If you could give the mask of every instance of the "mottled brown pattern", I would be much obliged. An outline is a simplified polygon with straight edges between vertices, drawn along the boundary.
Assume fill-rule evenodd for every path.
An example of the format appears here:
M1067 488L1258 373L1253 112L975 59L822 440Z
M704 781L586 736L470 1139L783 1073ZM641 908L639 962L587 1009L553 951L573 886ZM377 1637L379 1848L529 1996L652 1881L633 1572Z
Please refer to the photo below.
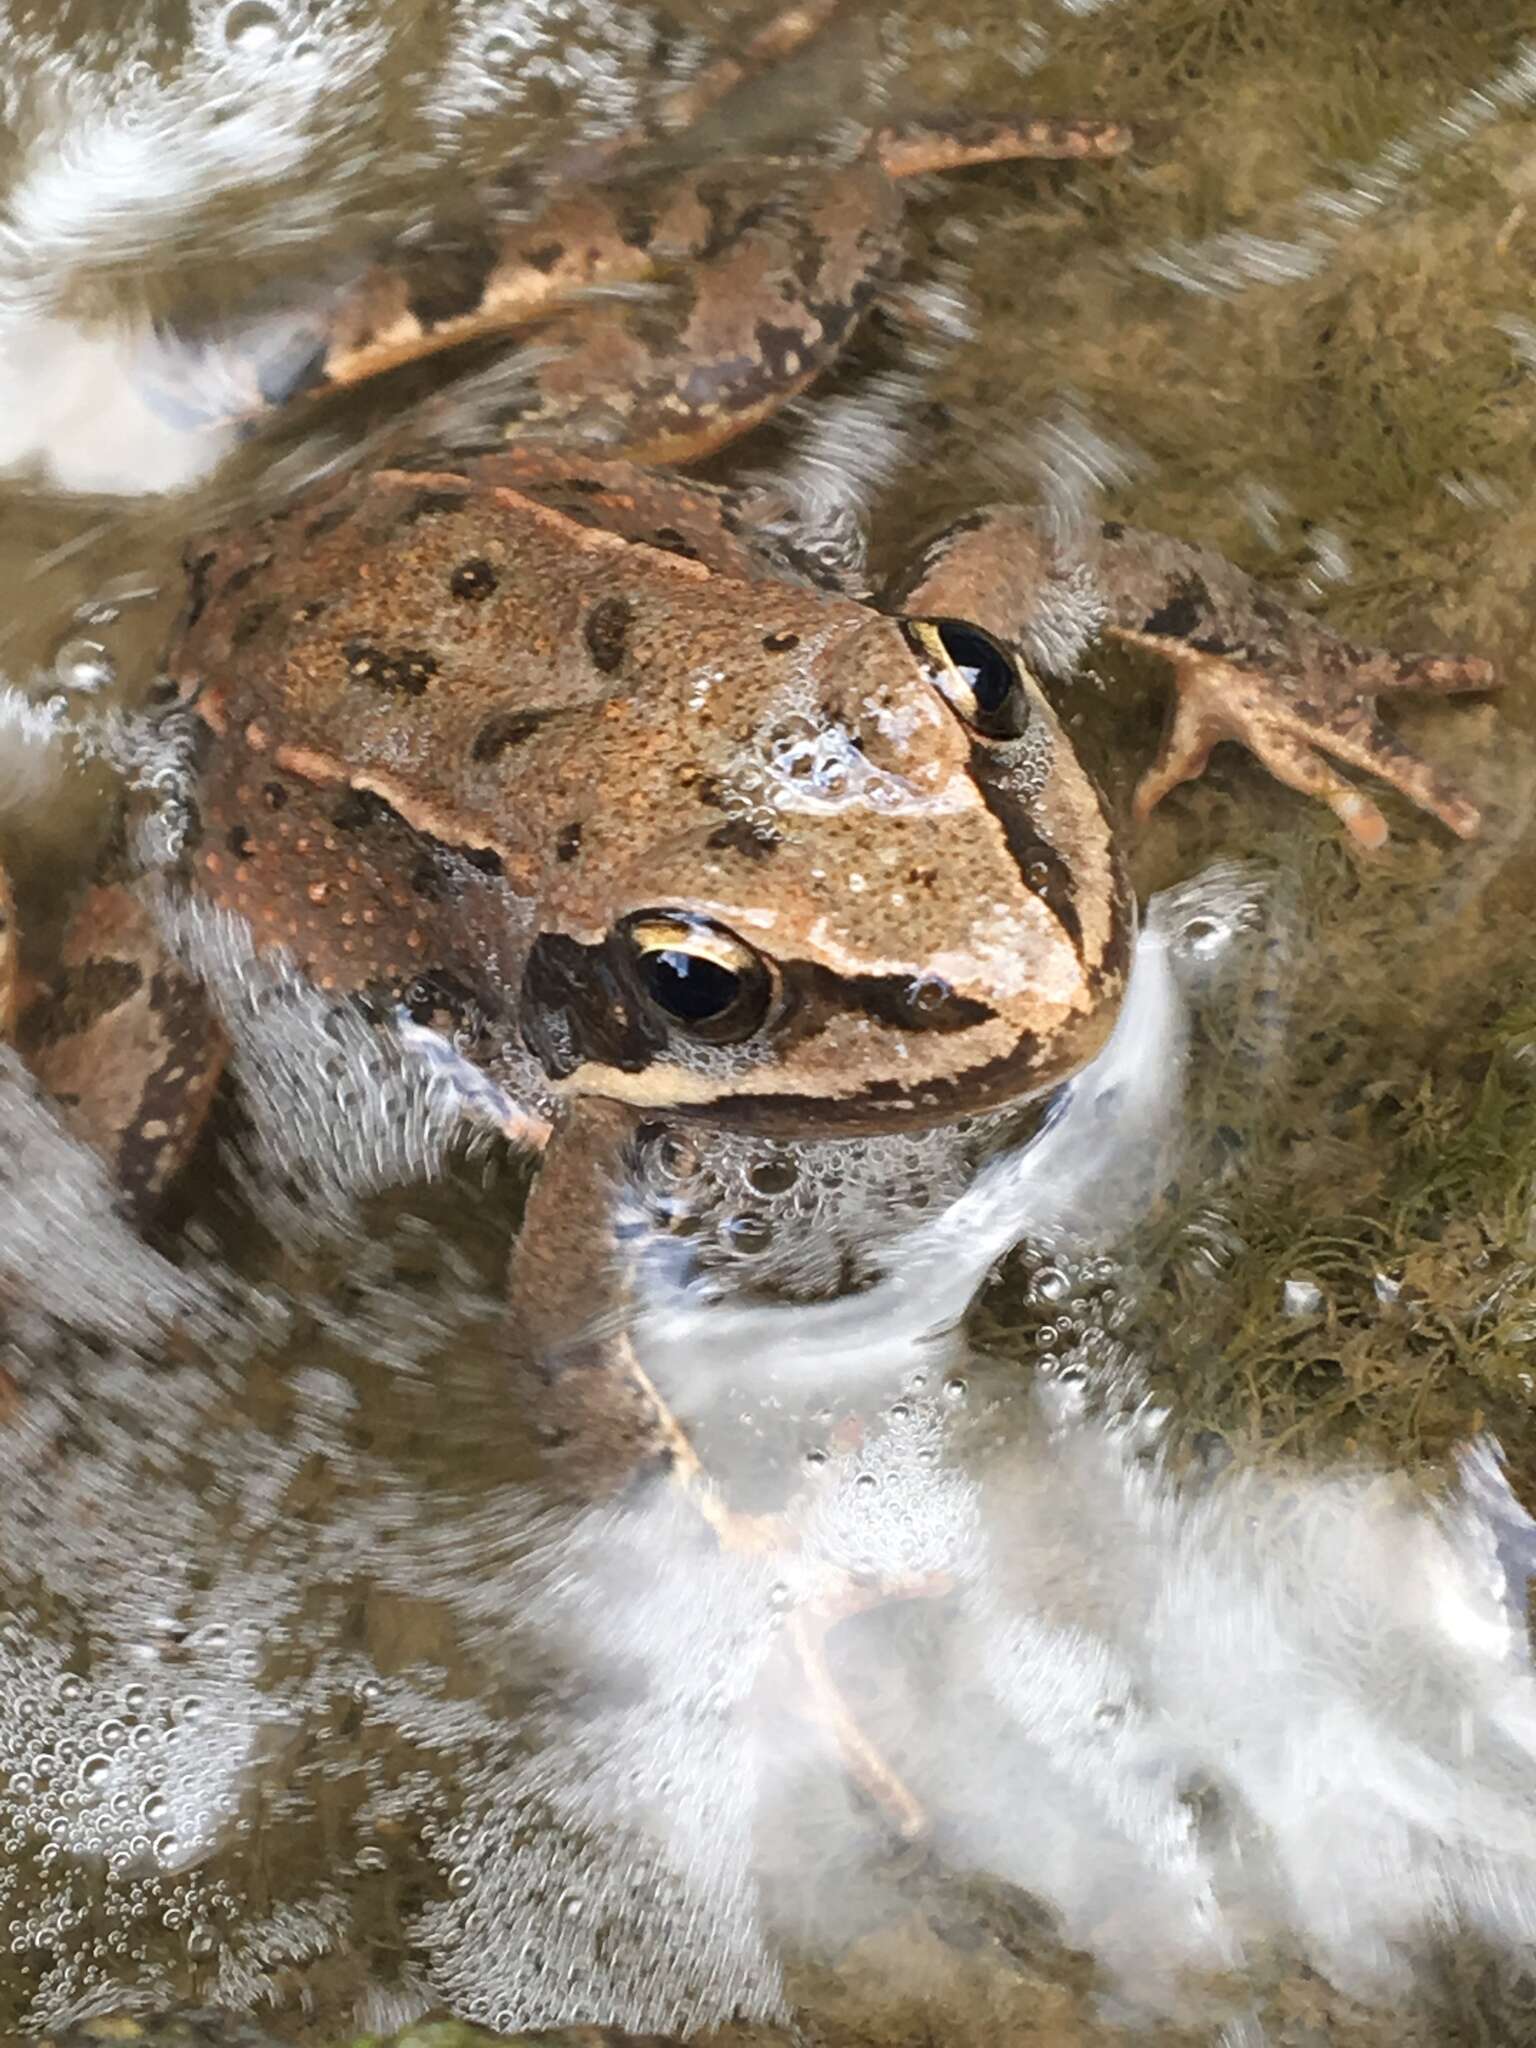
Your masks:
M163 1190L192 1150L222 1069L226 1050L199 985L167 959L153 916L130 890L114 883L92 890L66 939L55 986L30 1005L18 1025L18 1042L39 1082L58 1104L67 1125L102 1154L132 1206L145 1210Z

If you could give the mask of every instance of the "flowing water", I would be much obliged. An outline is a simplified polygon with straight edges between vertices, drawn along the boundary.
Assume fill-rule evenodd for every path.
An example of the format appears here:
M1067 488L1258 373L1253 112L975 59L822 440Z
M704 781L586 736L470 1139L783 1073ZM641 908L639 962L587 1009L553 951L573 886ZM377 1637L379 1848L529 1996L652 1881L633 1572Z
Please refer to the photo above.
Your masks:
M0 2027L37 2031L94 2014L218 2003L317 2041L442 2010L504 2030L580 2022L821 2042L1536 2042L1536 1705L1526 1596L1536 1557L1536 1012L1530 558L1536 551L1536 10L1521 0L915 0L849 7L804 59L730 102L731 143L810 147L881 108L1077 112L1133 121L1137 148L1115 166L1009 165L936 182L915 216L913 312L721 471L769 475L836 549L882 562L957 509L1020 498L1057 520L1117 516L1214 543L1354 636L1488 655L1503 694L1393 712L1486 806L1484 836L1463 845L1400 805L1375 856L1235 756L1168 802L1134 844L1145 918L1129 1005L1107 1050L1040 1129L717 1153L707 1205L673 1161L628 1194L727 1218L691 1261L653 1260L634 1341L719 1474L788 1508L794 1550L720 1550L674 1493L558 1507L542 1493L501 1350L501 1277L528 1176L436 1069L203 926L193 935L239 1048L214 1147L153 1242L120 1220L103 1176L6 1065L0 1216ZM756 17L734 5L553 0L188 0L179 4L0 7L1 829L37 968L102 835L179 594L182 540L358 455L404 407L485 404L485 368L311 413L253 444L217 427L234 332L281 361L325 282L513 157L532 169L631 130ZM844 1703L929 1817L927 1842L903 1847L838 1766L806 1698L800 1619L848 1575L909 1591L843 1621L828 1650ZM1161 717L1150 676L1127 663L1076 693L1073 726L1121 801ZM133 754L174 842L178 761Z

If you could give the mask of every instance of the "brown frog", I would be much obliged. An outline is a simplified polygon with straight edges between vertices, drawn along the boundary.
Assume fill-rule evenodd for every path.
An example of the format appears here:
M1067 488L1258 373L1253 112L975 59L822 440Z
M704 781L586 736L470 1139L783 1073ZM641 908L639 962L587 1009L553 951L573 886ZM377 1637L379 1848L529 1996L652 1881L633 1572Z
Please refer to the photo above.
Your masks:
M380 265L333 306L303 381L319 391L488 330L531 326L540 351L498 450L361 467L255 525L199 543L168 669L195 735L197 820L184 887L246 921L256 948L285 950L320 989L449 1036L499 1093L509 1131L547 1148L512 1263L514 1348L537 1382L540 1424L590 1479L658 1466L686 1479L718 1527L742 1531L705 1483L684 1433L616 1330L627 1280L610 1228L615 1166L641 1124L851 1133L940 1120L1047 1093L1094 1055L1117 1014L1135 923L1114 831L1046 695L1098 637L1148 650L1172 675L1176 708L1138 809L1201 769L1216 740L1239 738L1282 780L1326 801L1365 844L1385 836L1380 811L1331 767L1329 757L1373 771L1463 835L1479 814L1374 717L1380 690L1487 688L1485 662L1355 649L1206 550L1111 523L1056 547L1015 507L982 507L948 528L878 600L841 588L748 497L671 474L758 423L823 370L897 275L902 179L918 171L1025 154L1112 156L1127 137L1107 124L1039 122L881 132L851 164L711 166L651 193L590 162L528 223L487 239L479 272L447 291L411 258ZM221 1061L196 982L160 956L140 901L116 886L99 889L72 935L60 980L19 1025L33 1068L142 1203L186 1155ZM749 56L777 56L811 31L824 9L778 17ZM580 293L648 278L672 285L668 298ZM687 104L735 82L729 66Z

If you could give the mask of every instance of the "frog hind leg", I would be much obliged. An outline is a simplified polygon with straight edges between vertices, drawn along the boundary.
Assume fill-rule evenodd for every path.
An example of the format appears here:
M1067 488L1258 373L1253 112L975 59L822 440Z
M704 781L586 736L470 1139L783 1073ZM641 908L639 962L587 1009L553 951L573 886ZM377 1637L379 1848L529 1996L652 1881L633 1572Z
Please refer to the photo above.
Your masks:
M15 1022L15 1041L32 1074L57 1107L67 1128L99 1154L114 1176L130 1209L141 1215L149 1213L197 1143L228 1052L201 985L169 956L146 904L117 881L92 886L67 931L52 984L21 1003Z
M1097 578L1112 609L1105 636L1168 662L1175 690L1159 754L1135 792L1135 812L1144 818L1172 788L1201 774L1216 742L1238 740L1281 782L1328 805L1358 844L1375 849L1389 837L1386 819L1375 802L1336 771L1335 762L1370 773L1464 838L1480 830L1481 811L1455 783L1417 753L1375 714L1378 694L1410 688L1444 695L1488 691L1496 682L1491 663L1477 657L1428 654L1399 655L1346 641L1300 609L1287 606L1215 552L1130 528L1101 537Z
M927 117L882 128L874 137L873 150L887 176L900 179L994 163L1027 160L1104 160L1124 154L1132 145L1132 130L1122 123L1090 119L1024 116L990 119Z
M1001 505L971 517L929 546L916 575L899 591L897 609L972 617L1018 647L1040 672L1065 681L1095 636L1150 653L1168 665L1175 691L1158 757L1137 788L1133 808L1143 818L1178 784L1201 774L1216 743L1241 742L1279 781L1327 804L1358 843L1374 849L1389 835L1377 804L1336 770L1334 761L1373 774L1463 838L1480 830L1481 813L1466 794L1378 718L1374 702L1380 693L1415 688L1444 695L1487 691L1497 685L1491 664L1477 657L1433 654L1398 655L1348 642L1301 609L1284 603L1216 551L1110 521L1066 549L1050 545L1024 511Z
M786 1516L734 1511L706 1472L686 1428L640 1361L627 1329L630 1259L623 1226L614 1228L633 1114L622 1106L588 1098L571 1105L546 1149L508 1270L508 1329L512 1354L557 1493L583 1502L658 1480L676 1488L722 1548L768 1554L794 1545ZM887 1599L945 1594L950 1583L932 1574L891 1585L830 1572L788 1619L786 1642L798 1670L799 1709L828 1736L848 1776L902 1840L915 1840L928 1829L925 1809L863 1731L841 1694L826 1655L826 1638L836 1624Z
M912 123L879 131L862 159L837 168L771 162L737 183L703 172L671 188L655 223L630 223L629 235L644 234L656 265L654 291L591 302L549 316L534 332L543 360L530 360L528 389L504 417L508 434L585 441L641 463L683 464L702 460L763 423L815 380L841 355L866 313L893 289L901 262L902 180L922 173L1027 157L1109 157L1126 148L1130 132L1115 123L1021 119L1016 121Z

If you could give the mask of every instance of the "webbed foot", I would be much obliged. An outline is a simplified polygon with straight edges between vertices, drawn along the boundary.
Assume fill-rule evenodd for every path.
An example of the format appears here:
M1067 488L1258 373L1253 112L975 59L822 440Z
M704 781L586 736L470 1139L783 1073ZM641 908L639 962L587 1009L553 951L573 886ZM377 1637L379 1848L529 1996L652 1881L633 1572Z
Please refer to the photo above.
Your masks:
M1158 757L1135 791L1135 812L1142 818L1177 784L1201 775L1214 745L1223 740L1238 740L1281 782L1327 804L1359 844L1374 849L1388 838L1388 825L1377 803L1338 773L1335 762L1373 774L1465 839L1480 830L1481 812L1463 791L1377 717L1375 699L1387 690L1418 689L1448 695L1496 688L1493 666L1480 658L1426 654L1402 656L1349 644L1305 613L1285 605L1214 552L1112 525L1104 529L1097 568L1111 612L1106 637L1156 653L1171 665L1176 695Z

